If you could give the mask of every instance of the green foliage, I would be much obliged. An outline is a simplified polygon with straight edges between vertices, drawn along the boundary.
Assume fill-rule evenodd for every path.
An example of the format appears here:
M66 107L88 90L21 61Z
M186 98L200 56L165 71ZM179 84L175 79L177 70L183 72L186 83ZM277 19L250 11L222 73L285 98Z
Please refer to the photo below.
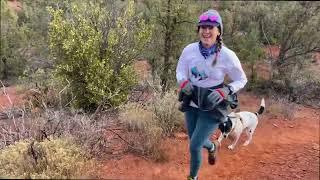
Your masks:
M254 83L257 79L257 73L255 67L258 61L262 60L263 59L265 54L263 50L262 44L259 40L257 33L258 32L254 30L244 35L236 36L237 38L234 43L235 49L234 49L237 53L237 55L241 61L242 62L249 65L250 69L250 75L251 75L250 79L249 79L251 83Z
M248 9L243 11L248 13L250 22L256 22L256 27L249 27L249 29L255 29L259 30L259 39L266 45L271 45L275 43L280 47L280 52L273 64L273 78L284 78L287 71L287 69L293 68L297 64L301 64L301 62L311 58L306 57L311 53L319 51L320 45L320 37L318 32L320 24L319 15L320 2L301 2L293 1L288 3L279 1L280 2L242 2L246 5L242 7ZM304 58L295 58L299 56ZM240 15L241 18L246 16ZM244 26L248 26L246 22Z
M134 5L133 1L129 1L128 5L123 9L119 9L120 14L112 14L116 11L112 11L113 6L109 7L102 2L98 1L96 3L84 1L71 1L69 10L64 12L62 9L49 9L52 19L49 26L50 46L53 55L56 59L57 67L57 72L61 77L70 81L72 90L76 97L75 101L75 105L86 109L95 107L102 103L112 106L116 106L126 101L128 92L136 82L135 74L132 67L132 63L146 43L149 42L151 34L151 27L147 26L141 18L135 15Z
M150 0L146 1L143 1L146 7L145 12L145 17L149 23L155 25L152 41L148 47L148 51L146 52L146 56L152 66L153 74L160 75L162 90L166 91L176 84L175 81L175 70L178 59L185 45L192 42L196 39L196 19L198 15L200 7L194 1L188 0L173 0L169 1L157 0Z
M7 79L11 76L17 76L22 73L25 64L25 60L22 55L22 49L26 42L26 33L27 29L23 26L19 26L18 21L18 16L14 11L9 9L6 0L1 0L1 40L0 63L0 79Z
M24 57L26 58L27 62L24 72L31 76L38 68L46 70L53 68L53 62L52 57L49 56L48 31L48 26L50 18L46 7L56 2L52 1L48 1L35 0L31 1L23 1L23 10L18 13L19 18L18 23L27 29L27 38L28 42L25 44L24 51Z
M222 5L221 15L222 15L224 27L224 33L223 38L228 47L235 51L241 62L248 65L250 69L250 77L249 79L250 83L249 85L254 85L255 81L257 80L256 63L264 58L263 43L261 39L262 33L259 29L262 16L260 11L264 6L263 2L243 2L241 1L233 2L223 2Z
M66 139L53 139L49 140L46 140L42 142L30 141L31 140L17 142L16 144L7 147L0 152L0 176L7 178L47 179L59 179L63 178L63 179L91 177L93 172L91 168L94 168L94 161L88 159L86 154L77 146Z
M257 31L258 41L263 43L265 45L276 44L278 41L277 31L278 25L275 24L275 19L274 7L276 3L272 2L254 1L222 1L220 7L220 11L224 24L224 39L227 44L232 48L235 38L234 36L240 33L247 33L251 31Z
M290 101L299 102L304 102L317 99L319 99L313 95L317 94L318 84L312 80L314 78L305 73L305 65L312 60L311 56L315 53L320 51L320 36L319 32L320 22L320 3L316 1L302 2L293 1L289 3L281 2L272 3L268 2L267 4L270 8L268 12L264 11L266 15L263 24L265 34L266 34L265 38L270 42L268 34L272 34L276 39L279 46L279 54L271 63L272 66L271 73L272 88L278 90L275 92L284 92L287 94ZM308 87L308 91L304 88Z

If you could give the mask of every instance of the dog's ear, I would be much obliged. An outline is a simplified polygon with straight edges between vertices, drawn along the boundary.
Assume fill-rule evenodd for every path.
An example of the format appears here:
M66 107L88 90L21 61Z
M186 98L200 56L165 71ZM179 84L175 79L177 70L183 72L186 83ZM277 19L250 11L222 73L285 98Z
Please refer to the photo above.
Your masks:
M225 132L227 132L227 133L231 131L232 127L232 121L230 119L226 122L224 123L226 123L225 126Z
M229 120L225 122L219 124L219 128L222 133L227 133L228 131L228 122Z
M225 131L224 130L225 122L221 122L219 125L219 127L218 127L221 132Z

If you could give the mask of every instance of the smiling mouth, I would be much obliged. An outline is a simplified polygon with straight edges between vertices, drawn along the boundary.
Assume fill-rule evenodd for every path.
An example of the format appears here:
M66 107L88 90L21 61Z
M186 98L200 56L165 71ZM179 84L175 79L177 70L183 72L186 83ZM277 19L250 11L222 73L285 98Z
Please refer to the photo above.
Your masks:
M203 35L202 37L207 39L212 37L210 36L212 35Z

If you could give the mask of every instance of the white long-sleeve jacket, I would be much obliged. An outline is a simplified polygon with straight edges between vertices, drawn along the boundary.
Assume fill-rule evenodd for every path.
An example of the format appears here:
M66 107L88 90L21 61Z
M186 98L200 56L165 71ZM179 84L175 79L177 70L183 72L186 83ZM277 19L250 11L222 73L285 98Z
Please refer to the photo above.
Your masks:
M199 47L199 43L195 42L185 47L179 59L176 70L176 77L178 82L180 82L188 79L191 80L192 84L199 87L204 87L204 88L216 86L224 82L225 75L228 75L232 81L228 86L231 86L234 93L244 87L247 82L247 79L240 62L238 58L235 53L231 50L224 46L223 46L218 54L218 58L216 64L212 67L212 63L215 58L216 54L214 54L205 59L200 52Z

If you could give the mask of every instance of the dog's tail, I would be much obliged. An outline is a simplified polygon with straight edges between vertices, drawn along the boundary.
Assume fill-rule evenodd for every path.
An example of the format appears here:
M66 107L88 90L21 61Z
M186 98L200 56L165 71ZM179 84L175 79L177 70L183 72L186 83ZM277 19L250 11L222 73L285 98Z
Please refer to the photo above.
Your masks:
M265 106L265 102L264 98L262 98L261 103L259 110L255 113L257 116L262 114L264 112Z

